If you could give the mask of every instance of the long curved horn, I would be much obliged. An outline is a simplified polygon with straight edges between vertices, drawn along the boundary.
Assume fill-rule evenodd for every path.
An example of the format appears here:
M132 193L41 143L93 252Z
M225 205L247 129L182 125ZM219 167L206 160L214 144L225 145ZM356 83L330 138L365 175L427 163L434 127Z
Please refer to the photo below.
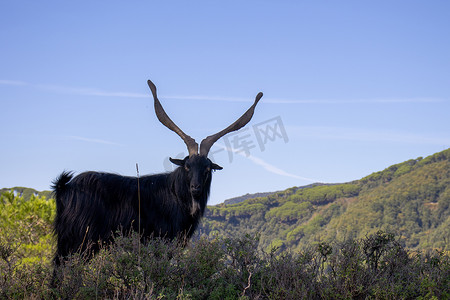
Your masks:
M238 130L247 124L251 119L253 115L256 106L259 101L263 95L263 93L259 92L256 97L253 105L237 120L232 124L225 129L213 135L207 137L201 142L200 147L200 155L207 156L212 145L220 138L230 132Z
M156 87L152 81L148 80L148 85L153 95L154 101L155 112L158 119L161 123L171 130L178 134L182 139L186 145L188 149L189 155L190 156L198 154L198 145L193 138L183 132L168 116L164 110L160 102L157 97Z

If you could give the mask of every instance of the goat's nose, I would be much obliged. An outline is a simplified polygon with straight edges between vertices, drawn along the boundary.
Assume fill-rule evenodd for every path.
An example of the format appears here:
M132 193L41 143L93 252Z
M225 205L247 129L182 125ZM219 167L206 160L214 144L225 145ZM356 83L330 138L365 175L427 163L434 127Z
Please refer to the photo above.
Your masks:
M201 185L199 184L192 184L191 186L191 190L195 191L199 191L201 189Z

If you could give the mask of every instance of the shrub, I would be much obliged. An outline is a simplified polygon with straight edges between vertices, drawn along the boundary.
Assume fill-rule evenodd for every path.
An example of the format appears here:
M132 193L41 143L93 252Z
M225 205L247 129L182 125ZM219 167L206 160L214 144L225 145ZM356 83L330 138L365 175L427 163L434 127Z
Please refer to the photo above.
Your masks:
M104 246L94 257L81 253L75 253L55 269L53 285L51 287L53 268L52 264L40 262L32 265L19 264L18 246L11 241L0 240L0 298L55 298L86 299L96 298L119 299L295 299L351 299L355 298L394 299L444 299L450 297L450 260L448 254L441 251L411 253L399 244L392 234L379 231L360 240L349 239L341 242L327 243L322 242L313 247L296 252L288 250L282 251L275 247L267 252L257 249L259 236L244 235L232 238L199 238L183 248L180 242L154 238L143 245L136 233L116 236L114 245Z

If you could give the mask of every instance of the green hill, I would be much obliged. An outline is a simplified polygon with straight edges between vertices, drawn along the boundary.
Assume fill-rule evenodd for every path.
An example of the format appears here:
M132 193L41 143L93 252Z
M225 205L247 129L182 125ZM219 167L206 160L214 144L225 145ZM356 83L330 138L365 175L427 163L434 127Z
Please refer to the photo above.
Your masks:
M22 199L26 201L27 201L31 199L32 196L43 197L47 198L45 199L49 199L53 196L51 191L42 191L40 192L35 190L35 189L23 187L14 187L12 188L4 188L0 189L0 195L1 195L8 192L12 192L16 195L24 198Z
M450 243L450 148L425 158L412 159L402 163L391 166L384 170L352 182L332 185L315 185L303 188L295 187L263 197L258 197L234 204L222 204L208 207L200 232L208 235L221 234L228 236L244 233L257 233L261 234L260 243L262 247L277 246L283 248L299 249L305 246L325 241L342 240L352 238L361 238L368 234L383 230L395 233L401 237L401 242L406 246L413 249L448 248Z

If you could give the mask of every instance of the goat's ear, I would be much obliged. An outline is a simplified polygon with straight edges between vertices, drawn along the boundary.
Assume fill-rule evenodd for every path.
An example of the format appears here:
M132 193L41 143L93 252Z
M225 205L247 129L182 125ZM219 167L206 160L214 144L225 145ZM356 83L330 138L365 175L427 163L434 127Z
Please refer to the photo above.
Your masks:
M214 163L212 163L211 166L212 169L215 170L221 170L224 169L220 166Z
M184 166L185 162L185 159L174 159L170 157L169 156L169 160L174 164L178 166Z

